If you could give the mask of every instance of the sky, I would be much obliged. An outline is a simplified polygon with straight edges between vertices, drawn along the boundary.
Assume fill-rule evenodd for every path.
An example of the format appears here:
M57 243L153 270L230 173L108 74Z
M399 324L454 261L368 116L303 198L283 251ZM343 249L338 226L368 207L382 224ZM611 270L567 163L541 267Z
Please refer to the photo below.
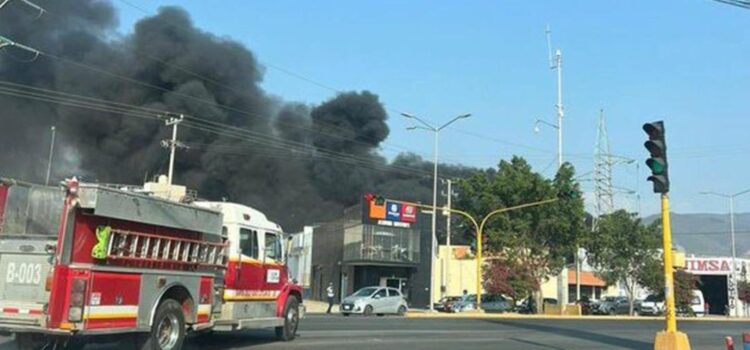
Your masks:
M405 129L414 123L398 114L408 111L438 125L463 113L473 114L440 132L440 161L488 168L513 155L525 156L538 172L553 177L557 149L556 130L541 124L537 134L533 125L537 117L555 124L556 74L549 66L545 26L550 25L552 48L562 50L564 160L574 163L590 207L593 188L591 175L600 109L605 116L611 152L636 161L613 167L613 182L623 193L615 194L615 205L647 215L659 212L659 197L652 192L647 177L644 122L665 120L671 185L671 210L681 213L702 212L725 213L728 209L728 200L698 194L702 191L734 193L750 188L750 117L746 104L750 96L750 11L709 0L626 1L606 0L572 1L408 1L388 0L370 1L114 0L120 15L120 31L128 33L139 18L155 13L160 6L176 5L188 10L198 28L244 43L266 67L263 89L286 100L315 104L335 96L335 90L368 90L378 94L388 110L391 133L380 151L389 157L408 150L432 159L433 134ZM750 212L750 194L734 201L737 212Z

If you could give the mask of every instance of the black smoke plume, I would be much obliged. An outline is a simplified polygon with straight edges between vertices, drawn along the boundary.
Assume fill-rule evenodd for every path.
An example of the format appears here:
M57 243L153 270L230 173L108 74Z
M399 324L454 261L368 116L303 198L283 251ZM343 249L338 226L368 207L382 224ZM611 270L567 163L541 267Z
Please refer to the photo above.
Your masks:
M377 152L389 133L386 111L376 95L367 91L342 93L314 107L270 97L261 87L264 71L253 53L240 43L196 28L185 11L175 7L162 7L156 15L138 21L131 35L117 33L117 14L110 2L90 0L35 0L49 12L40 17L20 1L13 1L0 11L0 35L48 53L30 62L30 53L9 47L0 50L0 80L143 107L194 116L230 126L251 130L256 134L238 138L180 126L179 139L191 147L178 153L175 182L198 190L203 198L231 200L256 207L290 231L338 216L343 208L357 203L363 191L375 191L400 199L429 201L431 197L431 164L412 154L402 154L390 163ZM171 134L161 121L129 117L116 113L79 108L0 94L0 175L36 182L44 182L49 144L49 128L54 124L58 130L52 179L56 181L76 174L90 181L134 184L166 172L168 153L159 143ZM444 177L461 176L472 170L460 167L442 166ZM279 140L294 143L294 147L280 145Z

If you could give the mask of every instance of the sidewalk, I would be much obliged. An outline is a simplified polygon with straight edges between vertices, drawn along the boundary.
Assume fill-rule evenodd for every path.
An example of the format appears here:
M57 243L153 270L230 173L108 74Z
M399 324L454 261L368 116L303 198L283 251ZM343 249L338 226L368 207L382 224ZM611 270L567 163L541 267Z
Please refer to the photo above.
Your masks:
M406 315L407 318L438 319L542 319L575 320L590 320L594 321L599 320L652 321L664 321L664 316L634 316L620 315L616 316L602 315L588 315L580 316L558 315L529 314L507 313L479 313L475 312L455 313L431 312L427 310L409 310ZM750 318L730 318L719 316L711 316L707 317L677 317L678 322L694 322L698 321L719 322L749 322Z
M323 301L317 301L307 299L309 300L304 300L303 304L304 304L306 308L306 312L310 314L321 314L326 312L328 307L328 303ZM332 313L339 313L339 308L338 304L334 304L333 308L331 310Z

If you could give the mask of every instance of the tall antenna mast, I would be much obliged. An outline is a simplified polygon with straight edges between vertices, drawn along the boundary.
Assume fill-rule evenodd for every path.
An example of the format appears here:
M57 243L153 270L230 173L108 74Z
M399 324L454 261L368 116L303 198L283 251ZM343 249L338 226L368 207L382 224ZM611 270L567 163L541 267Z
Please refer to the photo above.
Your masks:
M549 68L557 71L557 99L556 106L557 122L556 127L557 131L558 151L558 170L563 166L563 127L562 122L563 116L562 93L562 83L561 64L562 56L561 51L557 48L553 61L551 39L551 31L548 24L545 30L546 34L548 49ZM568 272L567 267L562 269L557 279L557 296L564 310L568 300L568 295L567 274ZM580 297L580 263L578 257L578 249L576 249L576 294L577 301Z
M555 63L553 59L552 51L551 46L551 30L549 25L547 25L545 31L547 43L548 53L548 60L550 68L550 69L554 69L555 67Z
M562 99L562 54L560 49L556 49L554 57L552 56L551 31L549 25L546 26L546 34L548 50L548 56L550 69L557 71L557 101L555 106L556 110L557 118L558 146L558 169L563 165L563 143L562 139L563 135L562 121L564 114Z

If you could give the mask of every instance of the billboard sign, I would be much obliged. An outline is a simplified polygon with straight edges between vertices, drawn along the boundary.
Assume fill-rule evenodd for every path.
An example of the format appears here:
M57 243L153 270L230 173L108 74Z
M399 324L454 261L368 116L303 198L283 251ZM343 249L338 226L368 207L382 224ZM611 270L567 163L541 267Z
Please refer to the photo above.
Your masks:
M401 210L402 206L401 203L393 201L387 201L386 204L387 211L386 214L386 220L388 220L396 222L401 221Z
M405 222L414 223L416 222L417 211L417 207L413 204L407 203L402 203L401 206L401 221Z
M373 200L368 203L368 217L371 219L379 220L386 219L386 207L385 203L379 205L374 201L376 200Z
M409 228L417 222L417 207L415 204L391 199L385 200L372 194L368 194L364 196L363 205L363 223L387 226Z

